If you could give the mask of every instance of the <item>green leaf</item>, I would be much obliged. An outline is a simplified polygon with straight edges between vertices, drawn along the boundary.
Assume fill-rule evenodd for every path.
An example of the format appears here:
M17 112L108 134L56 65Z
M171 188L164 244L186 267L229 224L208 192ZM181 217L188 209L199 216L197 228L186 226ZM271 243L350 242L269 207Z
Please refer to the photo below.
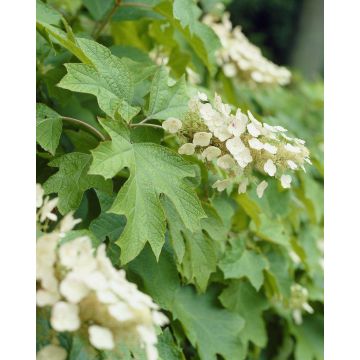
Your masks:
M185 79L181 78L177 83L171 86L168 86L169 78L165 67L160 67L153 78L150 91L149 107L147 111L147 119L153 119L166 120L169 116L180 118L182 118L188 109L188 101L189 99L186 90Z
M91 60L85 55L78 45L74 35L71 29L63 17L61 19L65 26L68 32L66 32L52 25L47 22L48 19L41 18L37 18L37 23L36 25L38 30L47 37L59 44L69 51L74 55L81 61L86 64L91 64Z
M193 0L174 0L173 5L173 10L174 18L179 20L183 28L189 27L191 33L196 31L196 24L201 14L201 11Z
M180 14L183 10L184 6L181 4L182 0L178 0L175 5L176 7L176 14L186 26L184 29L180 21L174 18L172 4L172 2L164 1L153 9L165 17L171 25L181 33L191 47L195 54L198 56L208 69L211 75L214 75L217 69L217 65L215 55L216 49L220 48L221 44L217 36L211 28L199 21L194 21L190 27L191 18L193 20L198 11L194 7L193 3L190 8L193 14L188 15L189 8L186 9L186 14Z
M223 356L225 360L241 359L245 358L244 348L240 339L240 332L244 326L244 320L240 316L222 308L217 300L217 291L213 288L209 288L205 294L198 295L192 286L181 287L179 280L174 259L169 247L165 245L158 263L150 254L149 247L146 247L140 255L128 265L128 269L137 275L141 278L144 291L154 298L155 301L163 308L170 311L175 319L179 320L188 338L193 346L197 348L201 359L212 360L217 359L216 354Z
M50 319L50 312L48 308L43 308L37 307L36 310L36 351L38 351L45 346L51 343L52 337L51 331L52 331L49 319Z
M79 130L66 129L64 132L70 140L76 152L86 153L90 154L90 150L94 148L98 145L98 139L94 137L95 136L91 133L87 132L80 129Z
M289 263L289 258L278 249L273 248L265 255L269 263L269 267L266 271L270 278L274 293L281 298L289 298L291 293L290 289L293 282L293 277L290 272Z
M217 303L217 292L210 288L205 294L197 295L193 288L189 286L181 289L177 292L173 310L173 315L175 319L179 319L189 340L197 349L201 359L212 360L217 360L217 355L221 355L225 360L241 359L245 359L244 348L239 335L244 326L244 320L240 316L220 307Z
M101 20L104 16L111 8L113 6L114 2L113 0L83 0L84 5L88 10L92 17L97 21Z
M39 0L37 0L36 3L36 19L39 21L54 25L57 25L61 21L62 15L54 9L43 2Z
M303 319L303 324L296 326L297 325L292 325L290 330L296 339L295 358L297 360L324 360L324 341L323 337L324 331L323 317L320 315L316 315L310 317L308 316Z
M100 191L96 191L100 202L101 211L100 215L92 221L89 228L94 233L97 238L103 242L108 238L111 242L115 242L118 238L122 232L126 224L126 220L124 216L113 214L107 212L110 208L114 200L114 197Z
M180 265L179 268L181 273L188 282L195 284L200 291L204 292L207 286L210 275L216 271L217 257L216 249L218 244L210 237L215 232L211 231L207 234L202 231L204 229L209 229L208 223L214 222L219 228L223 227L221 220L214 209L208 205L204 207L207 217L201 221L201 230L194 232L187 230L184 224L179 218L178 213L169 199L163 199L163 203L166 215L168 219L170 236L170 240L175 252Z
M140 111L140 107L130 105L134 96L135 82L131 71L128 66L129 59L121 59L111 54L110 50L103 46L91 40L78 38L77 44L90 61L91 59L92 65L82 64L66 64L67 73L57 86L73 91L92 94L96 96L100 107L109 116L114 117L117 111L128 123Z
M181 360L185 359L180 347L176 344L169 329L170 328L166 328L158 338L158 342L157 346L159 353L159 360Z
M244 343L251 341L256 345L260 347L264 347L267 341L267 337L265 323L262 314L270 305L264 295L255 291L253 287L246 281L234 281L220 294L220 300L223 305L230 310L235 312L245 319L245 326L241 332L241 338Z
M127 269L138 276L140 276L142 280L143 290L151 296L157 304L166 310L171 310L174 302L176 292L180 287L180 282L172 252L167 243L163 248L158 263L152 254L149 246L147 245L139 255L127 265Z
M168 149L155 144L145 143L131 143L129 139L129 132L121 123L103 119L101 123L113 140L100 144L92 153L94 159L89 172L109 178L113 177L126 166L130 169L130 176L118 193L110 212L126 216L127 222L125 229L117 242L122 250L121 260L124 264L137 256L148 241L158 259L164 240L166 220L163 208L160 201L160 194L167 195L174 205L181 219L189 230L199 229L201 218L206 216L194 191L184 178L195 177L195 172L193 166L185 162L180 156Z
M91 346L87 339L83 337L79 334L75 334L72 341L72 345L70 351L68 355L68 360L101 360L99 353L97 352L93 346Z
M36 139L42 148L54 155L59 143L62 130L62 123L61 116L57 113L48 107L44 104L38 103L36 106Z
M290 238L288 233L282 223L277 219L269 219L265 214L260 214L259 217L260 222L260 226L258 227L251 221L250 227L251 231L252 231L258 236L262 239L276 244L282 245L285 247L290 247Z
M259 290L264 281L263 269L268 268L268 264L264 256L252 250L248 250L241 248L235 242L230 251L226 251L224 258L220 261L219 266L222 271L223 271L225 279L239 279L243 277L247 277L256 290Z
M59 197L58 208L61 213L64 214L72 210L76 210L80 204L84 192L89 189L96 188L106 192L112 192L112 185L111 181L105 180L100 176L88 174L91 160L91 155L73 152L54 159L48 165L52 167L58 167L59 171L48 179L43 186L46 193L57 193Z

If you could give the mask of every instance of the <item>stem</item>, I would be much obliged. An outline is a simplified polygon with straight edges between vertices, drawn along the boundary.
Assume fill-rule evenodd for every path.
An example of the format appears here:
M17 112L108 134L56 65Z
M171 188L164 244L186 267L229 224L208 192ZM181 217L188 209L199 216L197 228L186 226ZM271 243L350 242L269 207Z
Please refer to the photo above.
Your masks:
M112 8L108 13L107 15L102 21L99 26L97 30L96 29L95 31L96 27L94 28L93 35L94 39L96 40L100 34L103 29L111 19L114 14L119 7L121 3L122 0L115 0L115 2Z
M102 141L106 141L106 137L98 130L94 127L87 123L81 120L70 117L62 116L61 118L65 121L67 121L75 125L79 125L85 128L91 132L91 133L97 137Z
M135 125L137 125L144 124L148 121L152 119L148 117L142 120L142 121Z
M141 123L131 124L130 123L130 127L137 127L141 126L146 127L151 127L163 129L162 126L157 125L155 124L151 124L140 122Z

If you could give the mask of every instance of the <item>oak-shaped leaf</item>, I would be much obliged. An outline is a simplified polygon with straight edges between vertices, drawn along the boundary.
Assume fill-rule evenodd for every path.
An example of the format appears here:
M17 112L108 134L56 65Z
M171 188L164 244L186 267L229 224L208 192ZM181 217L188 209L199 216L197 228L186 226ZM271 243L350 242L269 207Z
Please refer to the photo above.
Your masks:
M225 279L239 279L243 277L247 277L256 290L259 290L264 281L264 277L263 270L268 269L269 265L265 257L260 253L253 250L244 249L242 239L238 238L232 242L232 247L226 251L224 256L219 263L219 268L223 271Z
M178 264L178 268L183 277L190 283L194 284L201 293L205 291L211 274L216 271L220 241L225 242L227 233L221 219L214 208L208 204L202 204L208 218L201 219L201 229L197 231L193 232L187 229L179 217L176 210L172 204L168 199L163 199L163 203L166 215L169 222L169 234L170 242L174 250Z
M93 160L90 170L91 174L101 175L107 179L114 177L119 171L126 167L130 169L130 176L119 192L109 212L126 216L127 220L126 227L117 242L122 250L121 261L127 263L139 254L139 253L148 241L157 259L164 243L166 224L166 219L160 197L163 194L171 200L180 218L188 230L195 231L200 227L200 220L206 216L194 190L187 179L195 176L194 166L184 161L178 154L160 145L149 143L131 143L128 129L119 121L100 119L101 124L113 140L101 143L96 149L92 150Z
M44 189L47 194L52 193L57 193L59 198L58 207L59 211L64 214L72 210L76 210L80 205L84 192L89 189L94 188L101 190L108 193L112 191L112 184L111 180L106 180L102 177L98 175L92 175L88 174L91 160L91 156L87 154L73 152L54 159L47 164L52 167L58 167L59 171L50 177L43 185Z

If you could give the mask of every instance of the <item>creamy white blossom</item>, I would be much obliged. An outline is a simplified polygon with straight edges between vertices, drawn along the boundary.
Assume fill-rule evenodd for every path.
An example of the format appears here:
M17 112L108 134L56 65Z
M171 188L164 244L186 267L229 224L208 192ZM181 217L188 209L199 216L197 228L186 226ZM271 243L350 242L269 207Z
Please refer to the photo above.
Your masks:
M202 157L209 161L211 161L217 158L221 155L221 150L218 148L214 146L209 146L201 153Z
M289 144L285 144L284 148L288 151L296 154L301 152L301 149L298 147L288 143Z
M73 212L70 212L64 216L60 223L60 233L62 237L66 232L67 232L73 229L77 224L81 222L81 219L74 219L73 214Z
M135 342L144 349L149 359L157 359L158 355L156 346L157 338L155 327L165 325L168 321L165 315L158 311L159 307L153 301L151 297L139 291L136 285L127 281L125 271L115 269L106 254L105 244L101 244L95 251L89 238L85 236L64 242L64 234L72 229L78 222L70 212L59 222L51 233L46 233L38 238L36 246L36 278L37 282L36 301L38 307L51 306L50 324L53 329L60 332L84 330L88 331L90 344L100 350L112 350L119 341L131 344ZM44 348L38 355L42 359L57 359L56 348ZM60 347L59 354L59 359L65 359L66 355Z
M277 152L277 147L268 143L265 143L263 146L264 150L265 150L271 154L276 154Z
M178 149L178 153L180 154L187 155L193 155L195 151L195 145L191 143L185 143Z
M249 182L248 178L244 178L239 184L238 188L238 192L239 194L244 193L246 192L248 184L249 184Z
M299 167L297 165L294 161L290 160L287 160L287 163L291 170L295 170Z
M56 221L57 219L56 213L55 215L53 212L53 211L56 207L58 202L58 198L54 198L50 200L49 197L46 197L42 206L40 210L40 221L41 223L48 219L52 221Z
M224 13L220 21L218 18L211 14L207 14L202 20L215 31L219 38L222 46L216 53L218 65L222 67L225 76L230 77L234 77L238 75L252 82L264 84L274 84L285 85L289 83L291 78L291 74L289 70L284 67L278 66L267 59L262 55L261 50L249 41L242 31L240 26L233 27L228 13Z
M281 184L283 188L289 188L291 187L291 183L292 179L290 175L282 175L280 179L281 179Z
M40 208L42 206L43 202L44 191L41 185L40 184L36 184L36 208Z
M198 99L205 102L206 101L208 101L208 98L206 94L202 92L197 92L197 95Z
M225 154L217 159L217 164L220 168L225 169L225 170L230 169L234 166L235 166L235 162L233 158L229 154Z
M112 350L115 346L114 342L114 338L112 332L107 328L95 325L93 325L88 328L89 334L89 340L92 345L96 348L102 350Z
M259 150L263 149L264 148L264 144L259 140L256 138L252 138L248 140L249 145L252 149Z
M276 171L276 167L274 163L271 159L268 159L264 165L264 170L268 175L273 176L275 175Z
M56 330L60 332L65 331L74 331L79 329L81 324L79 316L79 309L77 305L68 303L63 301L59 301L52 307L51 320L51 326Z
M164 130L172 134L174 134L178 132L182 127L182 123L179 119L172 117L171 117L162 122L162 126Z
M177 150L181 154L191 155L196 153L204 161L216 160L217 161L207 165L211 168L215 165L224 171L219 173L214 167L214 171L226 178L226 185L229 181L238 185L238 190L241 194L256 177L258 172L274 177L280 181L283 187L290 187L291 177L285 173L289 170L303 169L305 172L304 164L309 158L309 153L306 147L295 138L285 135L286 129L280 126L270 125L257 119L251 111L243 112L239 108L233 113L230 105L222 102L220 95L215 94L213 105L203 95L201 101L199 94L189 102L189 111L184 117L183 127L181 135L182 142L187 141ZM217 182L215 188L224 190L222 183ZM259 195L263 193L262 186L258 190ZM205 150L198 149L198 147L207 146Z
M224 180L217 180L212 186L212 188L215 188L220 192L224 191L227 187L231 185L231 181L230 181L226 179Z
M257 186L256 191L259 198L262 198L263 195L265 190L268 186L268 183L264 180Z
M289 305L292 310L292 314L295 322L299 326L302 322L302 311L305 311L311 314L315 311L313 309L308 302L308 290L299 284L293 284L291 287L291 295Z
M194 134L193 140L193 144L196 146L202 146L200 147L208 146L210 143L210 139L211 141L212 134L207 132L198 132Z
M139 345L145 348L147 354L157 360L157 351L156 347L157 339L155 325L162 326L168 322L167 318L158 311L158 307L149 296L139 291L135 284L126 281L124 270L115 270L106 254L105 244L100 245L95 252L88 237L81 237L64 243L60 243L61 237L61 232L55 232L41 236L37 242L37 278L39 285L37 292L37 306L51 306L51 314L50 323L53 329L60 332L65 331L76 331L82 328L87 328L90 343L99 350L112 350L118 341L128 341L132 343L137 339Z

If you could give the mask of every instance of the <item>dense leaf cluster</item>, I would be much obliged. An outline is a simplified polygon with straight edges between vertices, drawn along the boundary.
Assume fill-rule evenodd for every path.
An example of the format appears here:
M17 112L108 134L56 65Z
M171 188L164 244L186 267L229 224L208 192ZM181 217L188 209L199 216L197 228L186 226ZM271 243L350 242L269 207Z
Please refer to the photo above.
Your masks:
M213 1L202 1L198 7L193 0L143 0L139 1L87 0L68 1L48 0L47 4L37 0L37 181L43 185L46 194L59 196L57 209L61 216L72 210L82 222L73 233L86 233L99 244L104 242L114 266L125 268L130 278L159 304L171 321L165 329L159 330L159 353L162 360L189 359L269 359L321 360L323 343L323 271L322 267L323 209L323 90L321 82L307 83L297 74L289 87L254 87L235 78L228 79L216 65L215 52L221 45L213 30L201 22L204 9L211 8ZM249 110L268 123L286 127L295 135L306 140L314 165L305 173L298 173L291 189L283 190L274 179L262 198L258 199L254 188L242 195L235 192L219 193L211 188L215 176L196 157L178 155L175 137L164 134L160 123L170 117L184 119L189 99L199 90L212 95L216 90L229 104ZM59 342L67 351L70 359L119 359L112 352L93 351L81 333L58 335ZM302 323L298 324L293 320L292 287L296 283L308 289L308 301L314 310L313 314L303 313ZM39 309L37 319L37 349L51 342L48 313ZM121 349L122 359L143 359L142 349ZM190 80L189 70L198 74L197 86Z

